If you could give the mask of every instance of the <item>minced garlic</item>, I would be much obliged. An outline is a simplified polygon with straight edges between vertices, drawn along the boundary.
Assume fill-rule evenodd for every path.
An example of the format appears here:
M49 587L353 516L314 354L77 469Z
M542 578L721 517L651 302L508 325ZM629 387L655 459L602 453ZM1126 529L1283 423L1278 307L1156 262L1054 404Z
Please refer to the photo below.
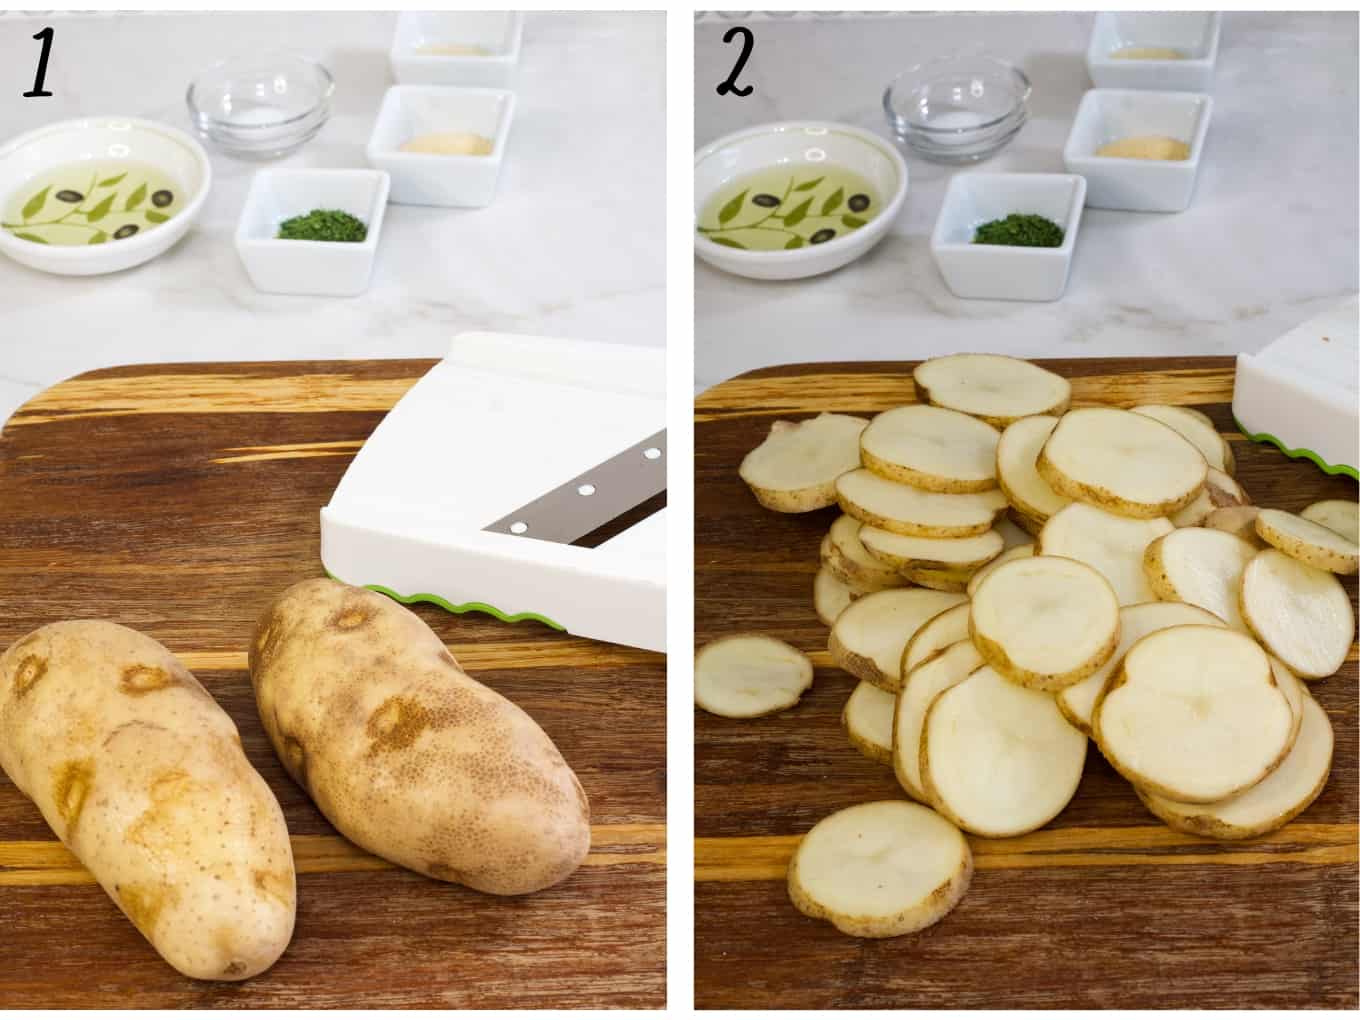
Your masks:
M1178 49L1163 47L1128 46L1110 53L1110 57L1114 59L1159 60L1179 60L1186 59L1186 55Z
M1103 157L1128 158L1149 160L1182 161L1188 159L1190 148L1188 144L1177 139L1161 136L1136 136L1107 143L1097 149L1095 155Z
M429 44L418 47L415 52L422 56L490 56L490 51L480 45L447 43L445 44Z
M420 135L410 139L400 146L401 152L442 155L479 156L490 155L494 149L494 140L472 132L443 132Z

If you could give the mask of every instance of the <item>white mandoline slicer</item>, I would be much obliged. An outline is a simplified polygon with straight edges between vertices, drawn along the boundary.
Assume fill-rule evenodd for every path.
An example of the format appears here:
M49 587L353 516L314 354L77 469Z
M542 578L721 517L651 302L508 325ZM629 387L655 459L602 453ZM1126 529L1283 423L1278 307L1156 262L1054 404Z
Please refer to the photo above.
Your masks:
M1310 459L1325 472L1359 478L1360 445L1360 296L1355 296L1285 334L1255 355L1238 355L1232 411L1240 430L1252 441L1273 443L1290 457Z
M665 489L665 350L555 339L476 333L456 337L448 355L402 397L364 444L321 513L321 557L328 574L344 582L374 588L405 602L430 601L454 612L481 610L511 622L533 618L576 635L663 652L665 639L665 510L660 508L601 542L596 537L662 503Z

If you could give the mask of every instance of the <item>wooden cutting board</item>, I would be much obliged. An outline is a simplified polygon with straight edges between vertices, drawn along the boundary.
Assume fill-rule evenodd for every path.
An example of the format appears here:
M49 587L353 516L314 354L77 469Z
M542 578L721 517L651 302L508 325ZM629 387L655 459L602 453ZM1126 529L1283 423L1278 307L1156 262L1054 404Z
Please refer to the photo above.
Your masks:
M1074 802L1051 824L1036 833L1010 840L971 839L977 871L962 904L939 924L918 934L882 941L853 939L794 910L785 891L786 864L801 834L826 815L851 804L904 796L889 767L871 763L848 744L838 718L855 681L830 665L826 629L813 613L811 595L819 542L839 511L784 516L760 508L736 474L742 456L761 441L773 419L830 411L869 414L913 400L909 363L787 365L740 376L701 395L696 411L696 646L739 630L768 632L810 653L817 666L815 685L794 709L760 720L727 720L696 710L696 1003L711 1008L1357 1007L1357 666L1354 646L1341 673L1309 687L1330 716L1337 737L1333 771L1324 793L1299 819L1275 834L1235 846L1174 834L1145 811L1128 786L1093 749ZM1073 381L1075 404L1163 402L1198 406L1232 439L1240 482L1257 503L1296 511L1318 498L1356 498L1356 484L1242 439L1231 418L1232 359L1070 359L1045 364Z
M37 809L0 774L0 925L6 965L0 969L0 1007L658 1007L664 1004L665 659L660 655L570 637L536 623L505 624L486 616L415 607L471 674L522 706L542 725L575 769L592 802L594 841L588 862L563 885L529 897L499 898L424 878L367 855L340 838L280 766L257 718L245 661L254 620L267 602L294 581L320 575L318 514L360 445L391 406L434 361L353 361L349 362L162 365L103 370L59 384L21 409L0 434L0 648L48 621L78 617L108 618L151 634L179 656L237 723L248 756L279 797L292 835L298 872L298 915L292 946L269 972L241 984L191 981L165 964L48 829Z

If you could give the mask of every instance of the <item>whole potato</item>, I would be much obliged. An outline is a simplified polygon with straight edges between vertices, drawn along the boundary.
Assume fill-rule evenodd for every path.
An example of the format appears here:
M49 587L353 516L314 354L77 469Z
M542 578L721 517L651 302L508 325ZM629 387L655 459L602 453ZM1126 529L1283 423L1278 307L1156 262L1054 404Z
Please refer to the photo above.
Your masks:
M256 627L250 654L251 673L263 725L286 768L340 832L366 850L424 875L503 895L527 893L553 885L575 872L590 848L589 804L577 778L543 730L519 707L466 675L436 635L410 610L380 594L320 577L291 586L265 611Z
M43 627L18 640L0 658L0 765L17 787L34 801L53 830L166 961L189 978L231 980L248 978L269 968L289 945L295 921L295 872L288 832L277 799L246 758L234 723L167 648L137 631L104 621L67 621Z

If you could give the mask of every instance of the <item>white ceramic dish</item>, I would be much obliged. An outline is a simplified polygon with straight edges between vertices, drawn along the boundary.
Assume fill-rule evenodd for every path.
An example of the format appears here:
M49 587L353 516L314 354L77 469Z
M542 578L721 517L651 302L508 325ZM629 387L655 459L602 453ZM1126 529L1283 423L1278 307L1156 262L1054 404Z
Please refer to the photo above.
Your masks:
M795 171L827 163L843 167L867 179L884 202L880 212L863 226L825 243L808 245L794 250L760 251L731 248L713 242L695 230L695 255L721 270L756 279L797 279L836 270L866 253L889 232L902 207L908 191L908 166L891 142L866 130L832 122L793 121L766 124L732 133L701 148L695 155L695 221L712 197L733 180L777 165Z
M510 85L520 56L524 17L522 13L501 11L486 12L405 12L400 14L390 54L391 70L396 81L402 84L440 84L505 88ZM462 55L442 55L422 52L425 48L438 46L475 47L485 52Z
M496 89L398 85L387 90L365 152L370 165L391 175L390 199L392 203L460 207L485 207L494 201L515 105L514 93ZM417 136L445 132L472 132L494 140L492 152L486 155L438 155L401 152L399 146Z
M22 134L0 146L0 207L9 206L11 197L39 175L66 164L84 161L128 160L157 166L180 186L187 203L166 222L128 238L91 245L69 246L38 243L15 237L8 229L0 229L0 251L22 264L54 274L82 276L110 273L139 265L165 252L185 235L198 216L211 185L211 167L203 147L188 134L166 125L136 118L101 116L63 121Z
M1093 89L1083 96L1063 153L1066 170L1087 177L1087 204L1092 207L1144 212L1179 212L1188 207L1192 199L1213 106L1210 96L1196 93ZM1179 161L1102 157L1094 154L1104 144L1124 138L1152 135L1176 138L1190 145L1189 158Z
M1204 92L1211 88L1221 33L1222 14L1206 12L1102 12L1097 14L1086 56L1087 69L1093 82L1098 88L1114 88ZM1185 54L1185 59L1155 60L1116 58L1112 54L1127 47L1169 48Z
M261 292L350 297L362 293L368 286L383 222L390 184L388 173L374 170L314 169L269 169L256 172L236 232L235 245L251 281ZM366 223L367 233L364 242L338 242L281 240L276 237L281 221L316 209L335 209L349 213Z
M963 173L952 177L931 238L931 252L950 290L961 298L1036 301L1052 301L1061 297L1066 287L1086 195L1086 182L1079 175L1039 173ZM972 244L978 226L1014 213L1038 214L1064 228L1063 244L1055 248L1022 247Z

